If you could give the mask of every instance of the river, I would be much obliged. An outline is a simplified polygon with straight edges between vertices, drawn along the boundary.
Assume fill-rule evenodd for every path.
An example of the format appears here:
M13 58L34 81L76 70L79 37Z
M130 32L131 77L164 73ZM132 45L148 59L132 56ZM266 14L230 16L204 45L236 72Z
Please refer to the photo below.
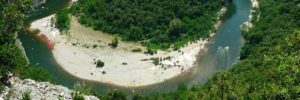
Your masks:
M24 48L25 48L26 54L31 64L36 64L49 71L54 81L53 83L66 86L72 88L75 83L83 83L87 86L91 87L101 93L106 93L107 90L117 88L126 91L130 94L134 91L142 94L154 92L167 92L172 91L177 88L178 84L183 83L189 86L200 83L203 84L217 72L225 70L231 68L234 63L238 62L240 52L242 45L243 39L241 33L240 25L244 22L248 20L248 16L250 15L251 5L251 0L233 0L236 7L236 12L232 17L225 20L218 29L216 35L210 38L210 42L206 46L207 50L203 55L199 56L195 66L192 72L184 74L174 78L161 83L149 86L134 88L129 88L114 86L113 85L79 79L69 74L62 69L56 62L51 52L46 45L33 36L24 32L20 32L18 36L20 39ZM28 18L25 24L29 24L33 21L47 16L56 12L61 9L65 7L69 4L69 0L47 0L46 4L42 5L43 6L35 11L30 13Z

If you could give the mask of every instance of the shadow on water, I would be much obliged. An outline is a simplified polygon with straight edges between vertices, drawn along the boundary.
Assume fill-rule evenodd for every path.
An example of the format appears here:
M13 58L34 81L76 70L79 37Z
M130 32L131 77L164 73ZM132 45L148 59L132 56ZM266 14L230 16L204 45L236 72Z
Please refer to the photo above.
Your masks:
M231 66L238 61L239 54L242 44L242 38L241 34L240 25L247 20L250 13L251 5L250 0L233 0L236 6L236 13L230 18L223 22L223 23L219 28L215 36L212 37L210 43L208 43L206 47L209 48L200 56L198 56L198 61L195 66L192 72L183 74L179 76L162 83L157 84L149 86L134 88L127 88L115 86L107 84L79 79L69 74L65 71L58 65L54 59L50 50L42 43L25 32L19 33L19 37L22 42L29 60L30 60L31 64L35 64L41 66L49 71L52 77L53 77L54 83L72 88L75 83L79 82L83 82L87 85L102 93L106 93L106 91L110 89L117 88L126 91L131 94L133 90L137 93L145 94L153 92L167 92L172 91L176 89L178 84L182 82L190 86L194 84L200 83L204 83L215 73L227 69ZM54 13L68 4L69 0L48 0L44 7L39 9L35 12L29 14L28 23L34 20L39 19Z

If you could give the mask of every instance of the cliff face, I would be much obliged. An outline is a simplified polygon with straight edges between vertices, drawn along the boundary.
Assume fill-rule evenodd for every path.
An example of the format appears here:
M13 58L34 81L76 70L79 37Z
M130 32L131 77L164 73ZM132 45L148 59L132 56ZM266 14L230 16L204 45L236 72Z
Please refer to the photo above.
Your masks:
M37 82L33 80L29 79L21 80L18 78L14 77L10 79L11 86L9 87L5 87L5 89L0 95L0 100L4 99L13 100L17 100L22 99L22 96L26 93L28 93L29 94L31 99L34 100L56 100L60 99L65 100L72 100L72 93L74 93L74 91L70 90L67 88L63 86L59 85L54 85L48 82ZM86 100L100 100L96 97L94 96L91 96L83 95L85 99Z

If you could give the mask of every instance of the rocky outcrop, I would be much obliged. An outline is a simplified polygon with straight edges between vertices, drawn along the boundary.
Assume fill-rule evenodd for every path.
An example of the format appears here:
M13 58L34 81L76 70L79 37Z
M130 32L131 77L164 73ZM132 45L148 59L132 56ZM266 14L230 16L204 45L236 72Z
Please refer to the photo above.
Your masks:
M71 90L66 87L59 85L54 85L48 82L37 82L33 80L29 79L21 80L18 78L14 77L9 80L11 84L11 86L9 87L5 87L4 91L0 94L0 100L4 99L13 100L17 100L22 99L22 95L28 92L32 100L72 100L72 96L71 94L75 92ZM94 96L90 96L84 95L85 100L99 100L98 98Z

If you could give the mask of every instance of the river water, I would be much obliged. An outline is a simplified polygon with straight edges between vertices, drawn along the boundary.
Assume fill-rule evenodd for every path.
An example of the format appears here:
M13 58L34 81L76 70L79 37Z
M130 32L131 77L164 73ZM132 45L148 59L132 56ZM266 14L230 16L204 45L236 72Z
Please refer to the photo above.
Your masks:
M52 51L47 48L48 47L32 35L26 33L28 32L20 32L19 37L25 49L28 58L31 64L36 64L49 71L54 81L53 83L66 86L71 88L77 83L83 83L87 86L91 87L101 93L106 93L107 90L117 88L125 91L131 94L132 92L144 94L154 92L167 92L175 90L177 88L178 84L183 83L189 86L200 83L203 84L217 72L225 70L229 68L238 61L243 39L242 39L240 26L243 22L247 21L250 13L251 7L251 0L233 0L236 7L236 13L230 18L224 21L219 28L214 36L210 38L210 42L206 45L208 49L200 56L198 56L198 60L192 72L183 74L179 76L162 83L157 84L149 86L134 88L130 88L120 87L102 83L79 79L69 74L60 67L56 62L51 52ZM30 13L27 21L25 22L28 24L33 21L47 16L56 12L61 9L65 7L69 4L69 0L47 0L47 4L41 5L44 6L35 11Z

